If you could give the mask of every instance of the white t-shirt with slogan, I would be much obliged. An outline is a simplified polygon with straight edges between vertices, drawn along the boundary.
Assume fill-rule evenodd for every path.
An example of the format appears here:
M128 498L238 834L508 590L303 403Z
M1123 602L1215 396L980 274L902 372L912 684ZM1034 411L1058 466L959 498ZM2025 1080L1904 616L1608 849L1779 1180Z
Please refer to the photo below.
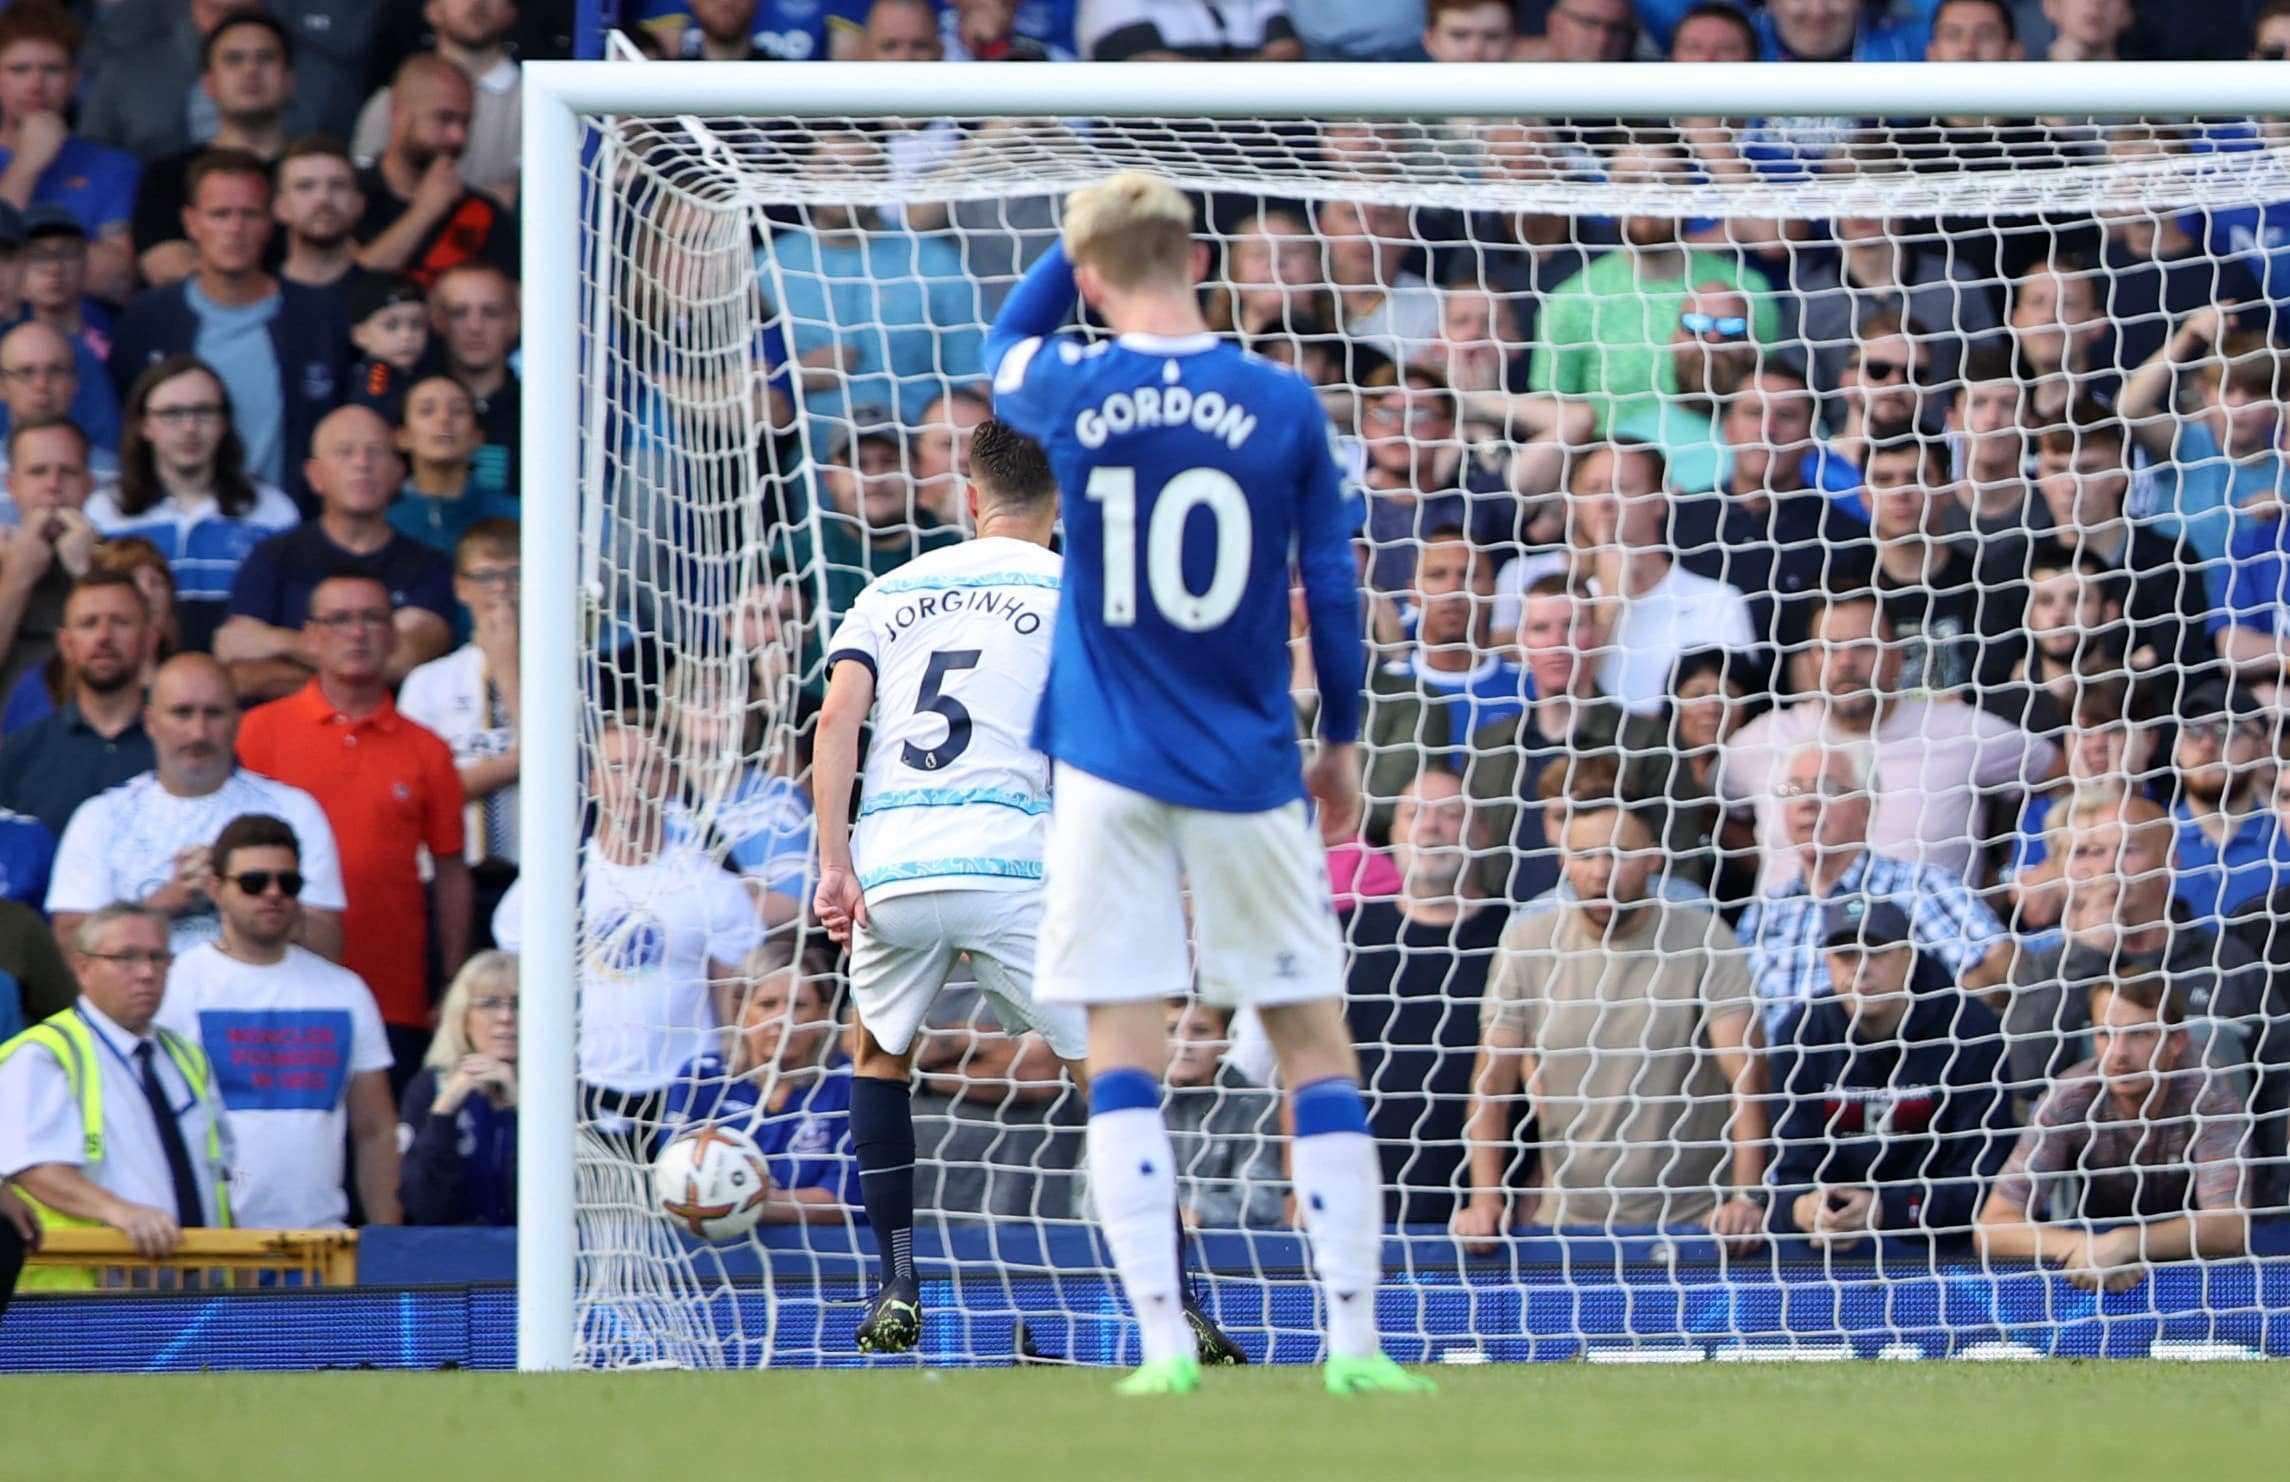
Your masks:
M345 1224L349 1207L344 1182L350 1079L358 1073L389 1070L394 1064L378 1009L368 987L356 974L296 945L275 965L246 964L207 942L180 955L171 970L157 1022L206 1050L236 1143L229 1184L234 1224L249 1229L335 1228Z

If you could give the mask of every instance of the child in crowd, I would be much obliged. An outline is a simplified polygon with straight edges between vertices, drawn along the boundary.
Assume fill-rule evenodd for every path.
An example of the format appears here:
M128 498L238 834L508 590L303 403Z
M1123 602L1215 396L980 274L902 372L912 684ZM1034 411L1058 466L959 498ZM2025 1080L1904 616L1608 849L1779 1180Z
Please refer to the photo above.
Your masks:
M361 357L354 365L348 385L347 403L371 408L393 426L401 425L406 394L429 358L430 336L426 294L415 280L403 274L368 274L354 284L349 295L350 338Z

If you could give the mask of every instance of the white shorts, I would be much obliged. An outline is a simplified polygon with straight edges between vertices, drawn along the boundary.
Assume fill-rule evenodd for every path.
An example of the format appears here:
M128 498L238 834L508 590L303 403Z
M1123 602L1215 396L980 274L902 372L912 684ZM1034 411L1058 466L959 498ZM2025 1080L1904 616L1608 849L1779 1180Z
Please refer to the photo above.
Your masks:
M1055 772L1045 857L1047 905L1034 991L1043 1002L1110 1003L1183 996L1195 985L1210 1001L1233 1007L1305 1002L1340 995L1343 985L1342 953L1323 849L1301 801L1262 813L1226 813L1169 804L1060 764ZM1196 954L1189 956L1183 893L1189 887Z
M868 904L869 926L854 932L851 962L852 996L860 1021L881 1047L892 1054L904 1054L964 954L1007 1029L1039 1031L1061 1058L1080 1061L1087 1055L1087 1019L1078 1009L1048 1009L1036 1001L1032 986L1044 900L1040 890L934 890L898 895Z

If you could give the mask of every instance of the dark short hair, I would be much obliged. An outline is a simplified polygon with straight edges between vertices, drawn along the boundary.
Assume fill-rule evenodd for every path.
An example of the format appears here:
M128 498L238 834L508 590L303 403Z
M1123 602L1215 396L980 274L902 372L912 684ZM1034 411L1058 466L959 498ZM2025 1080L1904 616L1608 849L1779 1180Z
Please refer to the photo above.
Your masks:
M1942 12L1954 5L1973 4L1987 7L2000 19L2008 40L2019 41L2019 34L2016 15L2007 0L1941 0L1931 11L1931 21L1936 24Z
M1947 450L1944 442L1938 438L1909 433L1873 441L1865 454L1864 473L1881 457L1912 455L1917 459L1919 475L1929 477L1937 470L1940 480L1945 481L1949 475Z
M0 12L0 52L20 42L35 41L51 43L61 48L76 61L86 40L83 27L58 0L15 0Z
M274 190L272 166L253 153L242 149L218 148L205 151L192 160L186 171L183 201L195 207L200 189L206 180L219 176L239 176L261 181L267 194Z
M236 851L259 848L284 848L294 852L299 862L301 855L299 840L291 827L279 818L261 814L247 814L236 817L224 827L211 846L213 873L218 876L227 875L230 858Z
M247 26L263 29L277 41L287 68L294 66L294 43L291 35L284 23L260 8L249 7L229 12L210 30L202 43L200 65L202 73L212 71L214 64L214 56L222 37L231 30Z
M485 553L517 555L520 551L521 530L519 521L505 517L492 517L474 522L456 541L453 554L456 573L472 555Z
M142 593L130 570L93 568L74 580L66 597L66 607L82 593L105 589L126 589L134 596L140 609L143 602Z
M328 568L310 587L311 598L313 602L318 590L329 583L347 581L368 583L381 588L394 611L398 604L385 579L373 571L349 564L339 564Z
M998 418L988 417L972 431L969 462L972 479L986 501L1038 512L1054 504L1059 489L1043 448L1031 438Z
M343 141L331 133L318 131L303 134L293 139L279 157L276 165L281 166L292 160L316 157L336 159L351 167L355 174L355 162Z
M1741 6L1733 0L1700 0L1682 14L1672 28L1672 36L1689 21L1700 19L1717 19L1731 23L1738 29L1747 44L1752 60L1758 59L1762 52L1762 44L1757 29Z
M1959 399L1975 384L2022 380L2013 350L2007 345L1986 338L1969 347L1962 357L1956 394Z
M2103 993L2113 994L2142 1008L2156 1013L2159 1020L2168 1027L2183 1024L2185 1016L2184 995L2172 978L2160 969L2146 969L2117 976L2096 978L2087 985L2092 1017L2095 1024L2099 1017L2098 996Z
M20 440L33 432L57 428L68 429L78 440L84 458L93 446L84 428L74 419L67 415L13 423L6 438L6 449L11 465L15 463Z

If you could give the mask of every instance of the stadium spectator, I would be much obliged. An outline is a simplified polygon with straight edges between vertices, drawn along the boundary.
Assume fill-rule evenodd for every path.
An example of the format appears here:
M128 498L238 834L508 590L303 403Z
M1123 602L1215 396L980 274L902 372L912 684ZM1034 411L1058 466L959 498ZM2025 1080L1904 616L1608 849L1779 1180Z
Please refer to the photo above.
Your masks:
M1582 270L1553 289L1540 314L1529 380L1532 390L1588 399L1603 429L1626 415L1656 405L1661 394L1675 390L1667 346L1693 284L1731 283L1750 300L1749 339L1761 347L1779 342L1782 318L1763 278L1734 257L1683 244L1678 219L1634 214L1621 223L1622 246L1592 259ZM1616 183L1649 184L1686 177L1692 166L1675 137L1642 130L1610 157L1607 173Z
M233 818L214 839L205 889L221 918L220 935L176 954L158 1021L186 1040L202 1045L215 1072L232 1136L231 1189L236 1223L258 1229L342 1228L350 1216L344 1172L353 1179L365 1225L400 1223L397 1123L389 1082L391 1051L372 995L356 975L296 944L301 857L295 830L276 817L251 814Z
M509 1227L516 1224L517 1077L519 989L517 960L503 951L476 952L454 977L439 1006L437 1033L400 1101L398 1140L402 1148L399 1195L404 1222L409 1225Z
M1872 561L1866 579L1884 613L1897 665L1894 680L1900 694L1969 697L1973 681L2008 664L2026 590L2022 577L2028 549L2025 537L2001 532L1983 541L1981 532L1950 532L1951 517L1962 515L1946 471L1946 448L1940 441L1911 437L1873 445L1867 453L1865 502L1870 511ZM1983 564L1983 558L1997 551L2017 552L2022 567L2015 571L2008 554ZM1848 590L1863 589L1859 580L1838 584Z
M189 177L192 164L209 149L240 150L270 165L278 162L288 147L287 112L294 95L293 46L283 23L263 9L218 7L222 14L208 26L198 48L199 99L214 111L213 132L183 148L173 148L182 138L182 111L166 118L164 90L152 88L150 74L121 69L117 91L126 108L155 108L157 116L136 132L149 132L149 141L128 143L147 158L134 197L132 239L139 274L146 286L166 286L198 271L197 250L185 234L183 216L191 201Z
M1396 899L1363 901L1349 922L1345 1013L1358 1052L1370 1126L1383 1161L1386 1220L1395 1223L1446 1223L1456 1209L1480 998L1504 923L1504 911L1483 895L1472 868L1488 843L1456 774L1432 763L1402 788L1391 819L1391 855L1403 882Z
M669 56L679 60L736 61L810 60L810 54L788 56L790 36L780 32L758 33L758 0L689 0L689 15L684 17ZM767 35L773 47L766 47L758 35ZM794 36L808 41L799 31Z
M968 477L969 434L991 414L990 400L982 387L955 385L931 401L907 441L907 452L915 486L918 508L945 527L962 528L963 481Z
M106 481L118 478L120 468L114 453L122 432L120 402L92 351L46 324L21 322L0 337L0 429L69 419L86 435L88 472L92 479Z
M1483 1002L1481 1046L1466 1129L1471 1196L1454 1225L1467 1250L1484 1250L1513 1226L1512 1100L1526 1094L1540 1139L1532 1223L1539 1227L1608 1230L1632 1226L1700 1226L1738 1250L1753 1243L1762 1227L1767 1125L1753 1011L1754 991L1736 937L1710 909L1648 895L1659 834L1642 805L1580 797L1567 809L1562 827L1564 870L1575 898L1557 909L1523 913L1504 931Z
M89 574L118 573L130 577L143 600L148 620L141 654L133 656L140 686L146 684L159 663L177 651L179 630L175 617L173 580L164 557L147 540L125 538L98 543L90 557ZM23 674L6 697L4 709L0 709L0 732L14 732L49 717L63 701L71 675L60 651L42 665Z
M283 282L332 293L338 322L347 327L348 293L363 271L356 264L353 231L365 208L356 170L341 144L326 135L304 135L291 142L277 162L273 213L285 233L285 251L277 271Z
M1377 592L1402 592L1414 579L1422 541L1435 529L1455 526L1483 548L1505 545L1514 538L1519 505L1504 486L1503 471L1481 464L1458 435L1457 398L1439 371L1417 363L1387 374L1379 370L1362 396L1359 419L1364 466L1361 482L1367 494L1366 534L1370 551L1368 582Z
M28 1026L70 1008L79 991L56 935L34 905L11 899L0 899L0 1028L7 1029L9 1039Z
M1866 740L1804 742L1787 758L1785 779L1775 791L1786 831L1781 877L1748 904L1738 925L1772 1042L1782 1042L1790 1013L1801 1003L1819 997L1831 986L1822 951L1825 911L1840 898L1890 901L1908 915L1912 943L1926 960L1959 987L1980 992L2007 981L2016 945L2003 926L1960 876L1942 867L1880 853L1871 844L1871 794L1878 781L1876 747Z
M814 443L826 445L834 424L863 405L888 406L902 424L913 424L949 381L974 381L979 375L981 338L973 293L959 252L940 238L890 229L872 206L828 203L810 206L808 226L782 228L757 254L757 266L784 294L779 307L794 352L807 371L805 405L814 420ZM862 133L823 131L814 146L821 163L863 175L882 168L883 148Z
M1318 206L1317 221L1328 280L1345 338L1354 346L1379 353L1396 366L1422 360L1438 349L1441 321L1440 293L1409 265L1414 252L1407 211L1384 203L1331 200Z
M1670 381L1676 392L1610 420L1614 438L1654 445L1663 452L1669 488L1683 494L1706 494L1718 485L1723 460L1716 426L1719 412L1758 365L1758 350L1750 340L1749 298L1730 283L1714 281L1695 285L1687 294L1669 339Z
M434 342L442 349L446 369L471 395L481 438L472 462L472 487L480 493L519 495L521 385L509 361L521 333L519 285L491 263L473 260L441 274L429 297ZM921 460L925 433L916 437L917 477L922 478Z
M1825 0L1771 0L1757 20L1764 45L1764 61L1911 61L1919 58L1921 34L1915 27L1868 16L1862 7Z
M1933 348L1936 339L1920 324L1880 310L1861 322L1857 337L1847 348L1837 400L1843 407L1828 444L1838 460L1852 469L1865 468L1869 447L1916 433L1938 434L1943 416L1934 394L1942 377ZM1854 512L1866 519L1865 508Z
M671 838L688 838L723 860L749 883L768 927L800 920L815 883L816 827L808 780L816 703L800 694L792 711L771 715L742 691L729 665L692 658L677 662L664 677L662 718L673 745L674 797L665 814Z
M2075 557L2063 546L2047 542L2034 547L2029 554L2023 639L1997 684L1981 693L1980 704L2018 727L2063 743L2074 702L2089 686L2126 673L2132 631L2123 618L2117 582L2097 557ZM2001 639L1992 647L2008 649Z
M2280 353L2255 331L2228 331L2222 309L2207 305L2186 316L2164 345L2125 378L2116 408L2153 470L2152 522L2160 535L2181 539L2205 565L2214 565L2227 555L2238 509L2281 488L2285 474L2281 398L2286 390ZM2192 367L2200 394L2194 411L2182 414L2178 384L2183 371Z
M1545 30L1541 38L1525 37L1514 53L1515 59L1531 61L1606 63L1630 61L1639 37L1639 21L1630 0L1553 0L1544 17Z
M2069 425L2045 430L2038 444L2038 491L2050 512L2053 537L2084 560L2095 560L2111 574L2132 631L2128 665L2138 673L2169 665L2193 669L2208 661L2206 624L2219 609L2233 610L2231 576L2220 584L2222 601L2212 602L2205 573L2181 557L2180 547L2149 524L2125 518L2133 482L2124 425L2111 417L2073 414Z
M2004 1044L1994 1012L1958 988L1921 979L1912 926L1901 906L1885 898L1853 897L1830 902L1823 913L1820 948L1832 992L1797 1005L1777 1046L1772 1077L1777 1103L1770 1228L1776 1234L1807 1236L1817 1250L1849 1253L1878 1235L1920 1233L1956 1241L1967 1237L1985 1185L2004 1162L2014 1124L1999 1079Z
M331 404L343 370L338 319L325 312L323 294L282 282L263 266L273 223L270 167L248 154L217 151L202 155L189 169L184 226L198 254L195 271L179 282L140 293L120 317L108 366L115 391L123 399L148 366L173 355L194 354L209 365L231 391L235 428L245 451L245 466L253 476L297 493L288 451L306 446L316 420Z
M467 74L444 56L423 52L404 61L390 91L388 144L357 181L366 206L354 234L361 244L356 261L371 272L405 272L428 289L445 270L473 258L483 258L514 276L519 264L518 227L513 213L500 200L465 183L458 166L470 142L474 90Z
M1923 57L1926 61L1958 63L2024 60L2019 33L2018 11L2010 0L1941 0L1930 9L1930 32Z
M578 1053L585 1119L618 1136L633 1134L648 1146L678 1069L711 1050L719 1023L710 984L734 980L738 964L762 942L763 926L740 884L691 846L674 844L664 832L663 806L669 791L669 762L645 721L615 712L602 719L586 781L596 823L582 850L584 1001L592 1006L580 1023ZM495 939L511 955L521 952L525 923L520 884L506 895L494 922Z
M1816 483L1843 471L1837 461L1815 438L1817 405L1800 371L1770 356L1755 366L1720 404L1717 488L1710 497L1677 501L1670 534L1682 564L1692 573L1738 588L1748 602L1753 633L1761 645L1776 646L1798 626L1806 598L1828 581L1839 552L1866 540L1866 527Z
M1281 1167L1277 1099L1268 1088L1251 1083L1227 1056L1231 1013L1204 1000L1171 1000L1168 1017L1171 1051L1164 1104L1179 1178L1179 1216L1187 1230L1274 1226L1283 1223L1285 1182Z
M1256 61L1293 61L1303 59L1304 49L1291 18L1287 0L1247 0L1241 5L1213 4L1206 0L1079 0L1074 26L1079 55L1087 61L1251 60Z
M2103 278L2106 316L2113 336L2112 361L2125 370L2145 363L2166 345L2175 322L2213 303L2255 303L2263 297L2258 276L2241 255L2213 256L2176 213L2144 210L2127 200L2121 207L2098 213L2102 236L2096 259ZM2158 122L2136 131L2118 133L2105 140L2108 160L2121 163L2162 159L2186 150L2189 130ZM2276 19L2290 22L2290 12Z
M2028 796L2012 846L2010 887L2017 909L2015 923L2021 931L2037 930L2057 924L2063 900L2060 893L2063 861L2049 849L2049 825L2055 808L2085 786L2129 787L2136 794L2162 803L2168 795L2159 785L2166 776L2153 766L2159 729L2151 712L2155 697L2147 687L2137 689L2120 673L2081 684L2068 711L2069 733L2061 741L2067 772L2057 784Z
M435 375L414 383L407 392L398 439L409 474L401 495L387 510L390 523L399 533L450 554L467 531L483 520L515 520L520 510L515 495L477 487L474 464L483 437L471 394L451 376Z
M1833 258L1813 253L1791 254L1789 283L1795 314L1790 337L1809 346L1813 383L1828 391L1842 384L1848 356L1856 343L1867 344L1866 321L1880 312L1901 323L1949 326L1948 340L1989 336L1999 327L1995 307L1978 273L1939 241L1919 233L1911 222L1873 215L1841 215L1831 224L1840 248ZM1863 168L1854 151L1847 148L1831 164L1841 173Z
M1683 650L1713 643L1747 651L1758 642L1747 602L1738 587L1687 570L1670 547L1671 503L1663 488L1663 462L1658 452L1646 446L1618 443L1596 446L1578 458L1569 494L1580 574L1587 577L1602 604L1612 607L1606 620L1608 643L1600 674L1601 687L1639 714L1657 711L1665 698L1671 666Z
M238 732L238 754L246 765L311 793L319 801L343 849L342 872L349 902L343 918L341 960L373 990L390 1030L394 1056L408 1078L428 1039L430 982L426 953L433 929L437 960L446 976L458 970L468 954L472 885L463 852L463 796L451 752L437 736L399 714L392 696L391 655L400 638L389 588L382 579L354 568L321 581L311 591L304 641L316 671L303 691L250 710Z
M229 390L211 368L193 356L176 355L154 363L138 377L128 392L118 483L92 494L84 512L105 539L128 537L149 541L168 562L173 582L179 647L206 652L227 615L231 585L254 545L299 524L299 511L279 488L247 475Z
M1558 883L1555 839L1541 800L1553 767L1564 785L1602 760L1625 774L1619 785L1629 796L1664 798L1675 779L1661 744L1661 725L1652 715L1635 715L1598 687L1599 655L1606 643L1596 603L1560 572L1537 578L1521 599L1516 641L1524 670L1524 707L1475 731L1466 781L1476 815L1494 847L1476 861L1477 880L1488 893L1523 902L1540 896Z
M18 255L20 293L24 317L54 329L73 345L83 379L102 380L101 368L110 348L111 309L85 297L88 240L83 226L66 208L50 205L35 205L22 214L24 241Z
M826 593L829 610L843 613L869 580L893 571L924 551L960 541L960 527L945 527L917 506L913 487L904 470L904 436L880 408L855 409L853 426L839 429L828 465L821 470L819 482L825 505L821 512L820 559L827 564Z
M2283 1152L2284 1065L2290 1061L2290 1021L2266 966L2238 936L2172 919L2172 827L2162 806L2114 786L2094 784L2070 799L2054 828L2064 843L2065 904L2059 934L2026 945L2012 968L2013 992L2004 1019L2012 1084L2027 1098L2090 1054L2087 985L2114 975L2158 971L2172 983L2190 1017L2192 1041L2209 1064L2245 1083L2256 1076L2254 1109L2260 1113L2255 1152L2276 1161Z
M468 616L472 637L466 645L409 672L397 702L403 715L444 739L453 754L466 803L464 834L472 881L474 942L489 945L492 919L518 868L517 789L521 703L519 663L519 531L514 521L490 520L475 524L460 538L455 551L454 595Z
M2113 359L2104 283L2090 264L2077 256L2055 253L2049 260L2028 265L2008 286L2008 323L2019 369L2024 376L2029 417L2038 428L2060 422L2074 404L2088 400L2106 404L2113 403L2120 380L2109 361Z
M1718 764L1733 735L1763 707L1752 698L1758 665L1746 655L1719 647L1700 647L1682 652L1671 674L1667 712L1667 750L1662 759L1662 782L1674 802L1667 837L1671 853L1667 876L1701 881L1730 922L1755 891L1758 862L1755 820L1749 810L1724 804L1716 793ZM1641 797L1659 796L1654 789L1638 788L1632 794Z
M1391 821L1390 803L1409 779L1435 764L1468 779L1479 750L1474 738L1481 728L1519 715L1526 698L1522 668L1497 648L1490 635L1492 559L1452 526L1430 530L1423 538L1415 579L1416 630L1408 650L1370 675L1364 736L1370 836L1381 836Z
M1510 61L1518 41L1514 6L1507 0L1430 0L1423 5L1424 23L1419 42L1424 55L1429 61L1451 63Z
M22 211L40 203L64 206L78 218L89 236L88 292L111 303L124 302L133 288L135 267L129 231L139 166L132 155L73 130L67 118L81 81L76 59L84 38L79 23L55 0L19 0L0 13L0 199ZM135 85L130 72L117 79L122 86Z
M521 158L521 72L507 42L518 17L515 0L428 0L423 9L434 39L435 55L462 70L472 85L466 139L455 162L464 184L512 207L517 199ZM361 112L349 142L353 158L370 163L379 159L392 140L393 88L374 92Z
M1963 447L1961 479L1954 481L1952 502L1960 507L1948 511L1950 530L1967 529L1991 542L1981 553L1984 569L2013 571L2009 558L1995 555L1996 543L2050 528L2049 510L2037 496L2028 476L2033 437L2034 395L2014 356L1995 346L1980 346L1966 356L1950 408L1948 425ZM1949 482L1943 469L1934 489ZM2048 328L2039 334L2059 336Z
M308 883L308 895L291 927L298 943L331 960L342 957L345 879L333 829L316 798L299 788L240 766L232 747L242 725L237 699L221 666L205 655L189 653L162 665L152 685L144 719L154 752L154 767L86 800L64 828L45 908L66 940L84 916L114 901L137 901L170 923L172 949L179 955L218 936L217 904L209 888L217 869L212 846L232 820L257 814L283 819L299 838L297 870Z
M170 960L165 923L140 907L122 904L91 915L72 944L71 965L81 990L76 1004L8 1044L0 1065L0 1174L36 1203L47 1228L104 1225L124 1233L138 1256L162 1257L176 1249L184 1229L232 1224L226 1180L222 1111L215 1076L197 1047L156 1025ZM94 1273L83 1270L36 1285L93 1286Z
M1974 1233L1983 1256L2059 1267L2072 1285L2095 1292L2127 1291L2143 1280L2149 1263L2242 1254L2247 1245L2248 1119L2223 1078L2200 1064L2190 1052L2181 999L2164 974L2113 974L2090 985L2087 998L2096 1052L2050 1084L1980 1209Z
M63 606L61 628L52 645L64 656L69 692L53 714L8 736L0 746L0 808L38 818L53 833L61 835L73 811L85 800L154 766L154 750L143 723L141 658L149 643L150 612L131 575L101 572L75 582ZM7 564L0 554L0 600L7 596ZM18 532L7 549L26 537Z
M2115 61L2126 59L2121 48L2135 21L2132 0L2046 0L2043 10L2054 31L2044 54L2046 60L2057 62Z
M767 1158L769 1197L762 1210L762 1222L778 1224L843 1224L861 1217L857 1161L852 1149L849 1115L852 1075L848 1057L839 1049L830 997L821 979L805 974L785 949L768 944L743 961L732 984L723 1046L684 1065L668 1089L660 1134L663 1141L688 1126L727 1126L748 1134Z
M362 272L342 297L350 344L359 354L346 379L345 404L368 408L394 428L403 421L405 397L414 380L430 367L430 322L425 291L412 277L399 273Z
M1747 13L1729 0L1700 0L1684 10L1670 31L1669 60L1678 63L1717 63L1740 64L1758 60L1762 40Z
M1986 798L2036 787L2058 775L2063 767L2057 747L1957 701L1900 694L1896 636L1873 594L1821 598L1811 621L1812 652L1798 656L1798 700L1752 721L1737 734L1718 768L1718 793L1729 805L1755 805L1765 858L1760 885L1770 890L1794 871L1795 846L1777 790L1788 780L1789 759L1806 742L1866 739L1876 746L1869 843L1876 852L1915 864L1937 866L1960 881L1974 877L1976 858L1989 837L1977 819Z
M1317 328L1321 335L1332 335L1339 316L1326 279L1325 249L1299 212L1268 206L1235 222L1224 248L1221 277L1212 284L1207 315L1212 328L1251 339L1267 335L1299 335L1307 328Z
M24 673L42 667L57 650L60 629L68 619L67 602L76 582L88 574L100 535L83 513L89 490L88 449L83 431L67 419L15 424L7 435L8 465L5 482L16 519L0 549L0 673L0 693L9 693Z
M450 644L452 605L450 564L443 555L392 530L385 513L398 486L399 468L389 428L369 410L345 407L328 415L316 428L304 476L321 504L318 518L257 544L246 556L232 585L230 616L216 632L215 655L229 665L239 693L251 701L277 698L302 688L316 665L303 633L314 587L336 571L359 570L386 582L401 639L390 662L395 676L443 653Z
M2290 879L2290 836L2267 788L2274 765L2268 737L2280 722L2243 686L2213 678L2187 684L2177 708L2179 720L2172 762L2179 790L2170 811L2179 831L2173 860L2177 875L2173 896L2195 922L2214 927L2229 923L2256 907Z
M637 23L630 39L640 39L639 32L657 39L666 58L699 58L702 25L729 37L736 20L746 31L761 59L783 61L860 60L870 0L823 0L819 3L791 5L775 2L765 18L759 18L754 0L640 0L624 14ZM741 59L716 55L717 60Z

